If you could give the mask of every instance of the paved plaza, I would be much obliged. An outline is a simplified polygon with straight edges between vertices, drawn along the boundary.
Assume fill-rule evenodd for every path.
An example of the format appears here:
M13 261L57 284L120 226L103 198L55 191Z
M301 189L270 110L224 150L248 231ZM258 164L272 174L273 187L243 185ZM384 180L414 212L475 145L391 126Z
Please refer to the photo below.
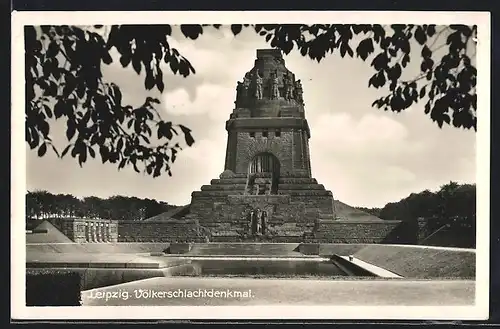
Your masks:
M162 306L203 305L207 306L230 305L236 306L251 305L367 305L428 306L465 306L474 304L475 288L475 281L457 280L444 280L440 281L414 280L410 281L397 279L381 280L327 280L279 279L223 278L162 277L142 280L83 292L82 298L84 306Z

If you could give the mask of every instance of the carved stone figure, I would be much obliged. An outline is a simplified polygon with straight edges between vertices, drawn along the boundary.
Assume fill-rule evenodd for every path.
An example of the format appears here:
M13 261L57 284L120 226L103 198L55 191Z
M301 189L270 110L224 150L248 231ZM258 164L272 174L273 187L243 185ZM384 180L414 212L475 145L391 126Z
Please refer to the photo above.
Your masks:
M257 234L260 234L261 232L261 227L262 213L260 209L258 208L256 212L256 223L257 225L256 230Z
M255 93L255 97L258 99L262 99L263 95L263 80L261 76L260 77L260 73L257 69L257 71L254 77L255 79L255 88L256 86Z
M244 86L243 82L238 81L237 83L237 87L236 102L240 102L244 96L245 90L244 91Z
M266 193L264 194L268 195L271 195L272 188L272 184L267 184L266 189Z
M254 226L255 218L254 219L255 215L253 209L249 214L249 218L248 218L250 230L253 235L254 232L254 228L255 230Z
M295 82L295 99L299 104L303 104L303 91L301 81L300 79Z
M276 72L272 74L271 81L271 98L274 99L278 99L280 95L279 92L279 88L278 84L279 84L277 72Z
M259 193L260 187L259 189L259 184L254 184L253 188L254 188L253 194L256 195L260 194Z
M284 98L287 100L291 100L293 97L294 88L293 87L293 81L291 75L290 77L290 73L286 73L284 76Z
M266 232L266 226L267 212L265 211L263 211L261 215L260 232L263 234L267 233Z
M243 80L243 96L246 97L248 96L248 92L250 87L250 80L246 75Z

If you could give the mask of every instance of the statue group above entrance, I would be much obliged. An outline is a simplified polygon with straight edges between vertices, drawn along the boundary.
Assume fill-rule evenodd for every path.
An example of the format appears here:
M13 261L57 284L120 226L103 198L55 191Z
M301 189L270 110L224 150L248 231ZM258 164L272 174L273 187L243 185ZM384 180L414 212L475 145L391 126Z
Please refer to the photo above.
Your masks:
M238 81L237 88L236 103L241 106L244 106L252 100L260 100L264 99L275 100L285 100L299 105L303 105L302 90L301 80L296 81L294 75L289 70L285 68L283 61L280 60L266 63L272 63L273 67L271 70L266 66L262 67L258 65L244 75L243 81ZM258 58L257 63L263 62Z

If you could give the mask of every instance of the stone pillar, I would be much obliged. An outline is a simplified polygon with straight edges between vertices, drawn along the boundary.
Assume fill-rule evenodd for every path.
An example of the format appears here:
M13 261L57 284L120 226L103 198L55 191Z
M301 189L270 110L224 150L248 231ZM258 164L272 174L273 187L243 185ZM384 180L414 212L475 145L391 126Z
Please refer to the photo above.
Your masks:
M104 242L104 223L100 222L99 221L98 232L98 242Z
M106 223L103 223L103 242L109 242L109 238L108 229L109 225L106 221Z
M84 224L85 226L85 242L90 242L90 231L89 224L86 220Z
M96 229L97 231L96 224L98 223L92 222L91 223L91 230L92 238L92 242L97 242L96 233Z
M100 242L100 222L96 222L95 225L96 238L96 242Z
M106 242L111 242L110 231L110 223L106 223L106 232L105 230L106 234L105 232L106 236Z

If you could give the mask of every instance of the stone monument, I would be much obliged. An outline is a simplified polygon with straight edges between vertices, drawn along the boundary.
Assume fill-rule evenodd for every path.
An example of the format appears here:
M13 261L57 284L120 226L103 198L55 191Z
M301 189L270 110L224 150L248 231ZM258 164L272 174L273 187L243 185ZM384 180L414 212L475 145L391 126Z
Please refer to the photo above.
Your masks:
M319 219L334 220L334 204L332 193L311 176L311 169L309 149L310 130L305 115L302 94L302 85L286 67L281 51L272 49L257 50L257 58L253 67L238 84L235 107L226 125L228 135L224 171L218 179L213 179L210 185L201 186L201 191L193 191L189 214L185 217L195 220L210 233L210 241L241 241L256 239L264 239L277 242L300 242L313 232Z

